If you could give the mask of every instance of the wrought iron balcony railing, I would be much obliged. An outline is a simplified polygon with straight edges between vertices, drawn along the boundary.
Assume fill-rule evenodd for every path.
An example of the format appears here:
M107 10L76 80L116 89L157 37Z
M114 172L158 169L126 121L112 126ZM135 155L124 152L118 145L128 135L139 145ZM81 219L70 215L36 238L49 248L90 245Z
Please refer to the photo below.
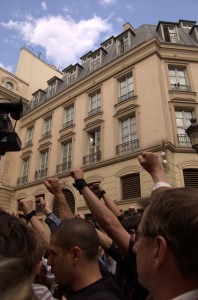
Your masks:
M178 83L176 84L171 84L171 90L174 90L184 92L190 92L191 91L191 87L186 85L182 85Z
M51 131L49 131L42 134L42 139L45 138L52 136L51 135Z
M138 150L139 148L139 143L138 139L136 139L131 141L130 141L116 146L116 147L117 154L125 154L133 152Z
M119 102L121 102L127 100L132 97L134 96L134 91L132 91L127 94L123 95L119 97Z
M98 113L99 112L101 112L101 107L100 106L88 112L88 116L92 116Z
M178 134L177 136L178 140L178 144L181 145L186 146L190 146L191 148L191 145L189 137L188 138L187 134Z
M27 183L28 181L28 176L23 176L17 179L17 185L22 185Z
M93 153L83 157L83 163L85 166L94 164L100 161L101 159L101 151L99 151L94 153Z
M63 124L63 128L68 128L72 126L73 126L73 120L69 121Z
M69 172L71 169L71 161L68 161L68 162L61 164L57 165L56 171L58 172L56 173L60 173Z
M47 167L46 169L39 170L35 172L35 180L38 180L46 177L47 175L47 169L48 171Z

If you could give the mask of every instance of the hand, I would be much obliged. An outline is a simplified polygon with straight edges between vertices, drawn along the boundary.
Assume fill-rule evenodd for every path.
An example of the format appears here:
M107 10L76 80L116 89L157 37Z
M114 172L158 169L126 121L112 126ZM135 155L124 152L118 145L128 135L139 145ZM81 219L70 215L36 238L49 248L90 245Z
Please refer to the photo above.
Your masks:
M55 195L59 194L61 192L62 194L61 184L58 178L54 177L51 178L46 180L45 179L44 184L45 186L49 192Z
M141 166L150 174L159 170L161 171L162 169L161 164L159 160L158 155L156 153L148 152L143 152L141 156L140 154L138 157L138 160Z
M36 197L35 203L40 210L47 215L51 213L52 212L49 206L49 203L45 201L46 200L42 197L38 197L37 199Z
M33 208L33 200L31 199L24 199L20 200L20 203L22 207L22 210L24 214L28 214L28 213L32 212Z
M78 218L85 219L85 215L81 213L79 213L75 215L75 218Z
M74 178L74 180L80 179L84 179L84 173L82 169L77 169L71 172L70 171L70 175Z
M163 181L164 181L164 175L163 173L161 164L157 154L156 153L148 152L143 152L141 156L140 154L138 157L138 160L140 164L151 176L154 182Z

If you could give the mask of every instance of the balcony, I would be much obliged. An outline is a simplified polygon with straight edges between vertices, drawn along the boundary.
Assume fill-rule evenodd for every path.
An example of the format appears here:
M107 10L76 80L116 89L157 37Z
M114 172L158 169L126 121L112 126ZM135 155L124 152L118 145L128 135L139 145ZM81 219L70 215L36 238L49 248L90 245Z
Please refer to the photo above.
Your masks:
M83 157L83 165L88 166L96 163L100 161L101 159L101 151L100 151L93 153L89 155Z
M28 181L28 176L24 176L17 179L17 185L19 186L27 183Z
M42 134L42 139L46 138L51 136L51 131L49 131Z
M32 140L25 143L25 147L32 146L32 141Z
M123 95L119 97L119 102L121 102L127 100L132 97L134 97L134 91L132 91L127 94Z
M187 146L191 147L190 139L188 138L187 134L178 134L177 136L178 140L178 144L183 146Z
M182 92L191 92L191 87L186 85L181 85L178 83L174 84L171 84L171 90Z
M63 124L63 128L68 128L73 126L73 120L72 120L70 121L69 121Z
M56 171L58 174L66 172L69 172L71 169L71 161L68 161L68 162L61 164L57 165Z
M120 55L124 53L128 50L129 50L129 42L127 42L129 41L125 42L119 45L118 48L118 55Z
M102 106L98 107L88 112L88 117L95 115L100 112L101 112L101 107Z
M45 178L47 175L47 170L49 169L45 168L47 169L40 170L35 172L35 180L39 180Z
M130 141L116 146L116 150L117 154L121 155L126 154L127 154L137 151L139 148L139 140L137 139Z

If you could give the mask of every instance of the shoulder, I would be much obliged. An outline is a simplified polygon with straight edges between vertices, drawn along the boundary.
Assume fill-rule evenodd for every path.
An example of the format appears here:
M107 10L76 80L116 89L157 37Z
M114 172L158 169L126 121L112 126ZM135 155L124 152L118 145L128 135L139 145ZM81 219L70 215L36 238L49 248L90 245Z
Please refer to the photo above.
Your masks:
M34 293L37 297L40 300L44 300L42 299L48 300L52 300L54 299L51 293L47 287L43 285L37 284L33 284L32 286Z

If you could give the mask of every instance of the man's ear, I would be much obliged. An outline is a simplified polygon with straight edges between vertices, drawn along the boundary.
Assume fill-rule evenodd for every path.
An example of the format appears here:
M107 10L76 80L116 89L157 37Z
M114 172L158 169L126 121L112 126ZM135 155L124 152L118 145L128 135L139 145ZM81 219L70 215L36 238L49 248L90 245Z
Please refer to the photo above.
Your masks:
M155 238L154 251L154 260L155 268L158 269L166 262L167 256L167 243L163 236L158 236Z
M72 247L71 251L72 259L74 265L78 263L80 259L82 254L82 250L77 246L73 246L75 247Z

